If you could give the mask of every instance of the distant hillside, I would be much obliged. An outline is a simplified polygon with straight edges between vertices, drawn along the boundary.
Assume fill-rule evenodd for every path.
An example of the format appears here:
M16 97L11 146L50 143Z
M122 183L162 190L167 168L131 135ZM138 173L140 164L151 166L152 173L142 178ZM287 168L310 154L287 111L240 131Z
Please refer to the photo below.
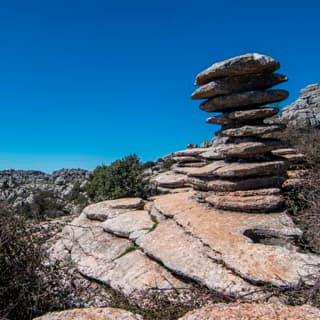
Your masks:
M87 202L87 197L84 191L84 187L88 178L89 172L82 169L62 169L49 174L40 171L30 170L4 170L0 171L0 201L5 202L16 212L24 214L28 216L56 216L64 214L69 214L78 213Z

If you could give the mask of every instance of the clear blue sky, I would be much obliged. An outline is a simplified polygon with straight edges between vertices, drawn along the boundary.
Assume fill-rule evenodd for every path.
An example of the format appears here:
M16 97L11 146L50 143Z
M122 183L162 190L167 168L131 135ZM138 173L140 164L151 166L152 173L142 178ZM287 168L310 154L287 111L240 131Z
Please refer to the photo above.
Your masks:
M257 52L270 55L281 61L281 71L289 76L289 83L280 86L290 91L290 97L284 105L296 99L300 89L310 83L319 82L320 66L319 59L320 49L320 2L315 0L291 1L272 0L266 1L221 1L128 0L124 1L92 0L18 1L0 1L0 75L1 135L0 169L17 168L50 171L64 167L79 167L91 169L102 163L109 163L128 154L137 153L143 161L156 159L175 150L182 149L190 142L198 143L212 137L215 128L205 123L206 113L198 109L199 102L190 100L195 74L214 62L247 52Z

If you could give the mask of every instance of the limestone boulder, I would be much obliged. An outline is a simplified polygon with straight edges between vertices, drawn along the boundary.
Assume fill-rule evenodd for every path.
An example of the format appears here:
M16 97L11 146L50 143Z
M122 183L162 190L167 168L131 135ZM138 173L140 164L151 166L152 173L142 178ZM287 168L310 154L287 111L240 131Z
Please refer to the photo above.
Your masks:
M225 95L233 93L246 91L267 89L277 84L282 82L287 81L287 77L279 74L263 74L255 74L235 76L219 79L214 80L202 86L195 91L192 95L192 99L202 99L209 98L221 95Z
M82 309L73 309L62 311L52 312L36 318L33 320L144 320L140 315L134 314L128 311L120 309L114 308L84 308Z
M122 198L120 199L103 201L86 207L83 213L88 219L103 221L110 217L114 217L129 210L134 209L143 209L144 205L144 201L140 198Z
M152 182L161 187L170 188L179 188L188 186L188 179L185 175L176 173L172 171L168 171L159 174L152 178L151 181Z
M137 249L131 240L116 236L110 233L104 231L101 222L87 219L83 213L79 218L77 218L68 226L64 228L61 237L50 250L50 257L51 261L67 261L76 267L79 273L90 279L103 283L118 291L121 291L125 296L144 294L151 288L155 288L170 290L184 285L169 272L160 265L148 258L138 247ZM129 232L128 227L120 233Z
M135 211L130 211L122 214L116 217L104 221L101 225L104 230L113 234L117 235L121 237L133 238L133 239L144 233L149 232L154 226L155 222L152 221L152 218L147 210L137 210Z
M191 148L187 149L174 152L173 155L174 156L178 157L185 156L197 156L206 150L206 148Z
M251 282L267 283L280 286L284 283L294 285L303 280L310 284L315 282L320 268L320 257L312 254L299 252L293 243L270 245L264 243L263 237L255 237L255 230L265 230L268 234L272 233L275 240L279 238L293 239L301 235L301 231L297 229L288 215L284 212L268 214L261 213L257 214L241 212L223 211L199 203L193 199L194 193L168 195L157 198L154 202L154 208L167 217L172 219L191 236L199 240L219 256L219 259L228 270L232 270L233 274Z
M225 60L214 64L205 70L199 73L196 78L195 84L200 85L206 84L212 80L217 78L234 76L246 74L251 74L272 72L278 69L280 66L279 62L268 56L255 53L250 53Z
M257 177L237 179L229 180L219 179L215 179L209 180L204 178L198 177L190 177L189 181L191 183L195 190L208 191L219 191L223 192L227 191L250 190L256 189L271 188L281 188L281 187L285 180L285 176L265 176L261 177Z
M269 194L266 192L261 192L258 188L251 194L246 194L238 195L234 193L216 194L212 194L206 198L206 202L212 205L216 208L220 209L233 211L254 212L264 212L266 213L271 212L278 211L283 208L284 204L284 198L280 194L280 189L277 193Z
M261 90L257 91L250 91L239 93L235 93L224 96L220 96L212 98L200 104L200 109L207 112L223 112L228 111L234 109L239 109L248 106L257 106L282 101L288 97L288 92L285 90L268 90L266 91Z
M266 118L271 117L277 114L279 110L277 108L267 107L260 107L262 108L257 108L245 110L239 110L231 112L228 112L220 116L214 117L210 117L207 119L207 123L225 125L250 121L262 120Z
M242 126L223 129L217 133L218 135L232 137L244 137L255 136L259 137L268 134L283 130L285 126L279 125L246 125Z
M313 307L307 305L297 306L291 306L278 303L259 304L237 303L233 303L231 304L216 304L191 311L181 318L179 319L181 320L243 320L247 319L254 320L299 320L303 319L308 320L315 320L320 319L320 311Z

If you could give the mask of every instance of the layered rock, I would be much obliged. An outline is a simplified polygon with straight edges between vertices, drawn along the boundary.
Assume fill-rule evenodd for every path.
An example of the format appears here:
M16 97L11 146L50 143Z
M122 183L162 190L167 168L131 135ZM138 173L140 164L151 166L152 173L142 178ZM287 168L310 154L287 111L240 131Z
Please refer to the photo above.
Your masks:
M284 180L287 167L285 161L272 153L273 150L281 148L282 144L278 139L267 139L266 135L283 130L284 126L280 124L265 124L263 120L274 115L279 111L275 108L264 105L281 101L287 98L288 92L284 90L271 90L273 86L287 80L286 76L272 73L281 66L277 61L270 57L258 54L248 54L216 63L201 73L196 78L196 84L203 85L192 94L193 99L207 98L199 107L203 110L209 112L222 112L222 115L208 118L207 123L221 124L222 128L216 135L227 139L225 143L212 148L199 155L214 163L197 169L190 170L186 175L192 178L191 182L195 189L206 191L215 191L215 193L206 196L208 203L220 209L253 212L270 212L280 210L284 202L279 189L277 192L265 190L267 188L279 188ZM234 191L255 190L248 195L247 193L229 194L229 191Z
M65 227L59 239L50 250L50 260L66 261L84 277L106 285L132 299L146 300L152 291L160 295L165 294L175 294L184 302L189 303L196 286L206 287L222 296L226 295L242 300L248 301L264 299L269 295L267 287L263 288L263 284L280 287L284 284L294 286L303 281L311 285L316 282L320 264L320 257L309 253L301 253L295 243L302 233L284 212L270 214L223 211L198 201L197 191L157 196L151 201L143 201L138 198L130 198L106 201L89 206L69 225ZM242 196L250 198L257 196L257 190L233 192L232 197ZM271 197L278 194L279 190L268 189L260 192L262 196Z
M305 129L320 128L320 84L312 84L302 89L299 98L291 104L283 108L281 116L273 118L273 122L279 122L285 124L289 127L297 129Z

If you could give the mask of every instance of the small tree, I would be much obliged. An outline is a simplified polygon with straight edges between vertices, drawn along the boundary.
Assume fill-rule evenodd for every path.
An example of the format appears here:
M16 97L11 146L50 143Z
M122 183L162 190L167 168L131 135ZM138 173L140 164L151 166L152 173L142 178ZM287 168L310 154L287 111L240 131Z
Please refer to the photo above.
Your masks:
M136 155L129 155L120 160L115 161L109 165L102 165L97 167L90 176L86 188L88 194L91 199L95 201L114 199L124 197L132 197L136 196L143 197L147 197L147 185L148 185L143 176L143 166Z

